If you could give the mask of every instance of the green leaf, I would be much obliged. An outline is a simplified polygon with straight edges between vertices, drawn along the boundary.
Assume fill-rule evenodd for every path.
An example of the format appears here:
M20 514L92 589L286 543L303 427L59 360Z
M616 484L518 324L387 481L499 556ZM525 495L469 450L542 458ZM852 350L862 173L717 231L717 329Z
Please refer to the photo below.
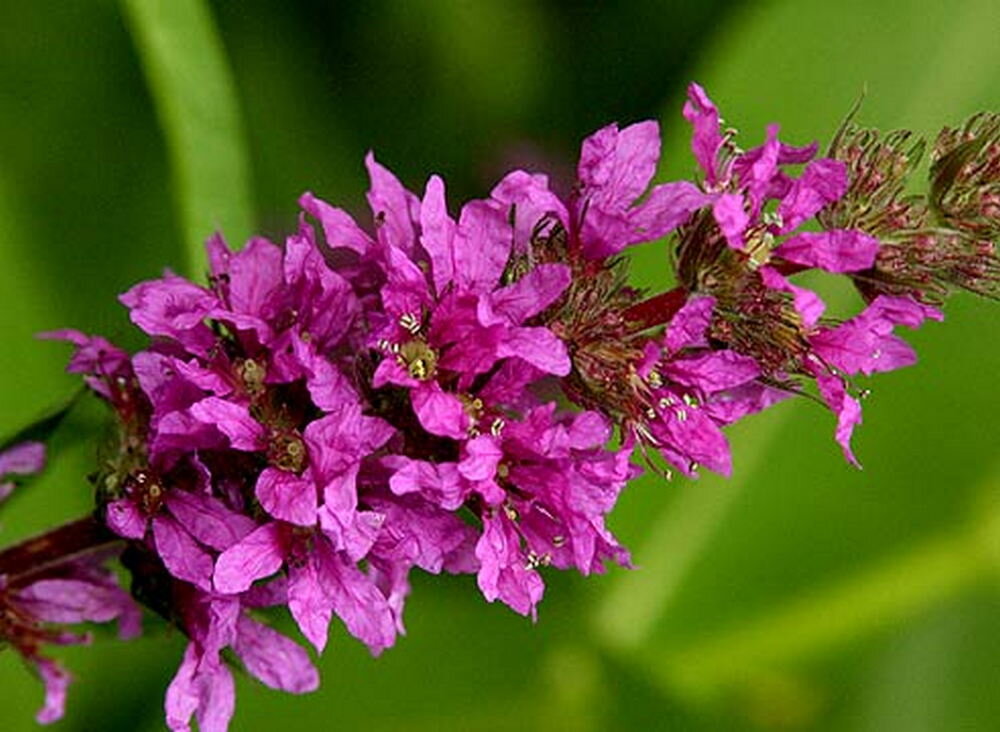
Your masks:
M0 442L0 453L20 443L28 441L46 442L58 428L72 409L84 391L80 388L70 398L59 405L50 409L44 414L29 424L23 427L6 439Z
M176 200L183 223L188 275L198 277L206 270L203 241L215 231L222 231L233 244L240 245L253 231L250 176L246 145L234 84L209 10L202 0L122 0L122 5L145 71L169 149L173 170Z

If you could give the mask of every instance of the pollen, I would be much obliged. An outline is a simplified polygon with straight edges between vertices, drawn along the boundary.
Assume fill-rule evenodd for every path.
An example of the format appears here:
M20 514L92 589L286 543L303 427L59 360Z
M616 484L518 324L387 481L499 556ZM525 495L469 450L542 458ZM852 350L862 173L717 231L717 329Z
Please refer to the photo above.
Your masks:
M253 396L261 394L265 389L266 370L263 365L252 359L246 359L238 365L238 374L244 385L248 393Z
M436 371L438 353L420 338L408 341L400 346L397 355L399 363L406 368L410 376L418 380L427 380L433 377Z

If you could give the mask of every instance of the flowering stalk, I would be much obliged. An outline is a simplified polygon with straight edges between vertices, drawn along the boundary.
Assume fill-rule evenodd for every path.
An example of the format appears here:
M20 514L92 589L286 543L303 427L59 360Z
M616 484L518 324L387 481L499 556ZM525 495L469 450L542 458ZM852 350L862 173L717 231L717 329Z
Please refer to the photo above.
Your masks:
M69 638L50 625L119 618L132 633L136 608L101 564L116 555L132 577L131 596L181 629L189 643L165 699L170 729L225 730L235 706L231 662L271 687L299 694L317 688L319 676L306 649L261 621L265 608L286 606L305 641L322 654L334 616L377 655L404 633L403 611L413 571L475 574L481 595L534 618L550 571L603 572L607 563L630 566L629 554L604 523L625 485L639 473L634 452L661 474L732 471L725 426L793 395L811 395L836 415L835 437L849 462L863 394L854 379L914 363L915 354L893 329L943 317L937 307L956 287L995 297L998 285L997 240L998 124L990 115L941 134L934 148L930 194L905 196L905 183L924 146L906 133L879 134L846 124L823 159L817 146L787 146L771 125L761 146L742 151L703 89L692 84L683 114L692 125L699 179L650 186L661 150L657 124L609 125L584 140L573 195L560 199L542 174L514 171L452 217L441 178L432 176L418 197L369 154L371 226L365 229L344 211L305 193L297 230L280 245L259 237L234 252L219 235L207 242L208 286L173 275L137 284L119 298L150 344L130 354L99 337L68 330L45 334L75 347L69 366L107 406L114 430L95 473L96 514L0 552L0 632L44 676L49 694L41 721L59 717L68 679L38 648ZM859 313L843 322L824 317L824 302L790 279L813 268L852 278L865 301ZM627 248L665 238L663 281L680 284L651 295L629 285ZM0 474L37 471L41 458L31 447L0 456Z
M119 538L109 531L103 523L92 515L63 525L38 536L30 538L0 551L0 575L6 576L10 582L23 580L37 574L43 574L53 567L87 553L104 550L119 542Z

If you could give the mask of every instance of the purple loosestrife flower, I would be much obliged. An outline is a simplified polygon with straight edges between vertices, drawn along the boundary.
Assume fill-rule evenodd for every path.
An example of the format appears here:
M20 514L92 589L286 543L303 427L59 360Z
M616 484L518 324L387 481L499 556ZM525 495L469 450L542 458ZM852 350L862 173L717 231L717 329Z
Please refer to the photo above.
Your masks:
M45 689L44 705L35 717L39 723L47 724L61 719L64 713L66 696L71 677L61 664L43 654L43 645L68 645L89 644L91 635L67 631L58 626L88 622L102 623L118 619L121 638L133 637L140 632L140 612L128 595L120 589L113 574L102 566L107 555L93 555L57 564L37 566L27 573L11 576L0 574L0 643L10 645L32 666L42 681ZM45 459L45 447L39 442L23 442L0 453L0 501L10 493L14 484L5 481L8 477L30 475L42 470Z
M245 609L255 607L250 597L221 596L202 592L189 585L179 588L176 601L180 614L180 622L190 639L180 667L167 691L166 700L167 725L174 731L190 731L190 718L196 716L200 730L224 732L227 728L235 706L234 684L231 672L221 658L221 651L229 646L250 674L269 687L297 694L313 691L319 686L318 672L302 648L273 629L253 619Z

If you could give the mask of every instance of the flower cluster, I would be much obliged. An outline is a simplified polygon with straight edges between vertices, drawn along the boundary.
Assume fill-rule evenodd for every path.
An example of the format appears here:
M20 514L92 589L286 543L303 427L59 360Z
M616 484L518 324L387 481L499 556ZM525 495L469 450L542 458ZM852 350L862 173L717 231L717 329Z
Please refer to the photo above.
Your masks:
M604 522L627 482L637 474L636 449L657 469L696 475L700 466L728 475L732 462L723 427L783 399L815 389L837 418L836 439L853 463L849 438L862 413L854 377L911 364L915 354L892 330L942 317L936 306L952 285L996 295L997 125L992 116L943 134L936 148L930 197L905 197L902 186L913 156L904 133L884 137L846 125L825 158L816 158L817 146L787 146L772 125L763 144L744 153L702 89L692 84L683 114L691 123L700 179L650 186L660 154L659 130L654 122L605 127L584 140L573 194L563 200L542 174L515 170L452 217L441 178L432 176L418 197L369 154L371 226L362 227L346 212L306 193L297 231L279 244L257 237L235 252L217 235L206 244L210 269L206 286L169 273L128 290L120 299L150 345L130 355L102 338L67 330L46 334L76 347L70 365L115 414L116 436L95 476L99 523L126 543L121 562L133 573L132 595L184 631L190 643L165 701L170 729L224 730L235 706L230 657L268 686L299 694L317 688L318 674L305 649L261 621L263 608L285 605L307 642L322 653L334 616L376 655L401 634L411 571L475 573L483 597L535 618L547 570L573 568L586 575L631 561ZM843 322L826 319L821 298L789 279L809 269L849 276L865 297L865 309ZM626 248L666 237L675 288L651 296L628 285ZM36 604L27 611L40 620L110 619L110 611L58 615ZM33 586L9 594L11 608L24 608Z

